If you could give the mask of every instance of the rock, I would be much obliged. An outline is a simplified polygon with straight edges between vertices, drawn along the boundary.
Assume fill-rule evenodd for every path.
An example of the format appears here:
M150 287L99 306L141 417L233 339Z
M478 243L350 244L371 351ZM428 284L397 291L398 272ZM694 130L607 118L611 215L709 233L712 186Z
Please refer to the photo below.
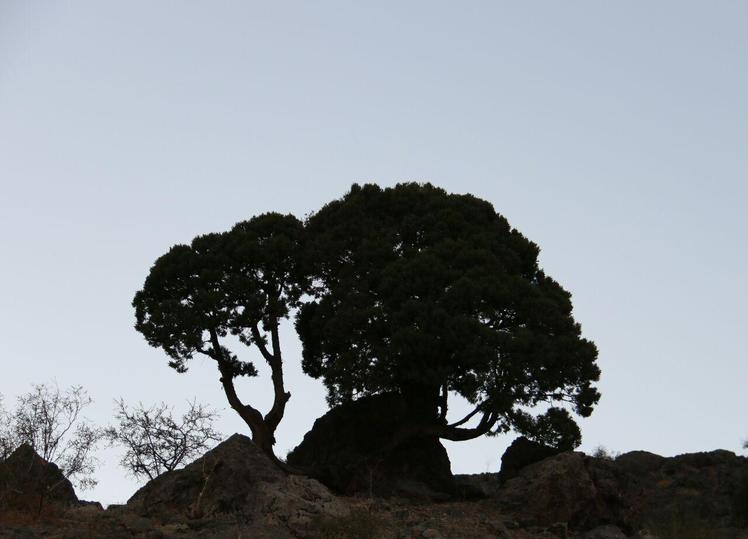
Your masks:
M559 522L578 522L585 519L588 513L595 505L596 489L585 467L584 453L566 452L525 467L518 476L508 481L503 485L498 498L500 507L512 513L522 524L546 526Z
M128 529L136 533L145 533L153 528L153 523L151 519L143 517L137 516L133 516L125 521L125 525L126 525Z
M463 474L455 475L453 482L455 494L461 499L472 500L495 497L499 491L500 483L497 473L482 473L480 474Z
M264 522L269 524L284 525L302 537L307 532L312 521L324 516L333 517L340 517L348 515L350 510L347 504L330 493L328 489L316 480L300 476L290 476L283 481L270 483L265 483L260 486L259 512L264 515Z
M582 539L627 539L627 536L618 527L610 525L602 525L604 526L599 526L589 531L582 535Z
M516 476L520 470L529 465L558 454L563 451L530 440L523 436L514 440L501 457L501 467L499 473L499 479L503 482L508 480Z
M568 535L568 526L566 522L560 522L550 525L547 531L549 532L559 539L567 539Z
M606 525L616 527L624 536L633 534L639 529L668 530L674 527L684 530L726 530L748 526L748 459L723 451L691 454L668 458L641 451L623 454L615 460L588 457L580 453L562 453L521 469L516 477L501 485L496 498L500 506L524 525L550 526L554 521L567 522L571 530L582 531Z
M404 401L397 394L383 394L363 398L334 408L315 421L312 430L306 434L302 442L287 456L289 464L304 470L335 491L349 495L359 493L367 495L412 497L437 500L453 492L453 481L448 454L437 438L420 438L408 440L394 449L385 451L386 446L403 423L401 418L407 414Z
M77 504L81 507L89 507L94 508L98 510L104 510L102 505L101 503L97 501L79 500Z
M180 470L165 473L138 490L127 503L127 509L145 517L153 517L165 522L189 518L194 522L222 515L230 515L234 522L250 523L259 530L276 528L288 530L301 537L311 520L321 515L340 516L348 514L348 504L334 497L325 486L310 478L285 474L245 436L235 434L199 459Z
M35 512L39 510L40 505L49 504L60 506L76 506L79 502L72 485L55 464L45 461L28 444L23 444L10 454L4 461L0 462L0 505L22 511Z
M661 466L641 476L642 491L634 502L642 524L650 529L661 529L678 522L691 527L702 527L706 529L741 527L748 525L748 460L727 451L719 451L682 455L662 460Z
M627 472L637 475L641 475L651 473L657 471L667 459L659 455L644 451L634 451L622 454L614 459L616 466Z
M483 522L487 529L499 539L511 539L512 537L511 533L507 527L504 522L496 518L486 518Z
M438 529L432 528L428 528L421 533L421 537L425 539L442 539L443 537L442 533L437 530Z

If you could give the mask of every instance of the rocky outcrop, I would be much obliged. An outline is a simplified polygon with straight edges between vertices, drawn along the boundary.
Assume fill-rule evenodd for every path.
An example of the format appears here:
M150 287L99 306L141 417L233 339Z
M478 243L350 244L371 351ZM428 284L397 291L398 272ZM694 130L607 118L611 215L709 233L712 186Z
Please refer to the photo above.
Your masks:
M348 495L358 493L381 496L399 496L426 500L447 498L454 488L449 459L446 451L437 438L414 438L392 449L387 446L402 425L402 420L407 414L404 403L397 394L384 394L363 398L334 408L316 421L301 443L288 456L288 463L305 471L339 493Z
M525 437L521 436L514 440L501 457L501 467L499 473L499 479L503 482L508 480L516 476L520 470L529 465L561 453L562 451L540 443L532 441Z
M689 454L663 459L658 467L653 465L646 471L641 472L638 477L643 487L633 506L637 520L651 526L659 527L667 525L673 521L687 519L697 525L706 525L712 528L748 527L748 459L724 450L717 451ZM616 466L631 467L631 457L624 455L615 460Z
M301 476L286 475L245 436L235 434L199 459L182 469L166 473L151 481L132 496L124 509L161 522L192 520L220 520L227 516L246 525L255 526L257 530L266 529L291 530L294 534L302 536L313 520L323 516L342 516L348 513L348 505L331 494L327 488L316 480Z
M676 525L691 529L722 530L730 537L731 530L748 526L748 460L722 450L708 453L699 453L667 458L641 451L624 454L615 459L593 458L577 452L565 452L521 469L516 477L500 485L496 498L501 509L511 514L524 526L548 526L555 522L566 522L572 530L590 530L597 527L611 526L629 535L641 529L666 530Z
M54 504L60 506L73 506L78 504L78 499L71 483L55 464L46 461L39 456L30 445L22 444L9 457L0 463L0 507L37 513L44 504Z
M513 514L521 524L545 526L558 522L565 522L580 526L596 516L596 488L585 466L585 457L584 453L566 452L526 467L520 471L518 475L504 484L499 492L498 500L501 508Z

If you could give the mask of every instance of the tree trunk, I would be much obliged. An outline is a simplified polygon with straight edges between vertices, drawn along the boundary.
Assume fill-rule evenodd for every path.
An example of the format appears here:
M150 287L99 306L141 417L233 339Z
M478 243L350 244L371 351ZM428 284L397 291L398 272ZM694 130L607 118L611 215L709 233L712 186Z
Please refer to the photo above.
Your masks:
M420 424L430 424L438 420L439 414L439 409L441 404L440 387L436 386L410 384L402 388L402 395L405 401L408 415L406 419L407 423Z

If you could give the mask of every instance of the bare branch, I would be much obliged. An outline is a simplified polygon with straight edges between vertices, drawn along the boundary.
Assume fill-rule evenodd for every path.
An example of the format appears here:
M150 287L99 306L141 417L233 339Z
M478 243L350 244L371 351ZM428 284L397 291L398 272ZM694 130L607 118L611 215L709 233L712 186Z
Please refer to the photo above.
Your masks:
M82 387L74 386L62 391L56 386L38 384L33 386L32 391L18 397L16 407L12 414L0 413L0 454L6 454L23 444L27 444L45 461L56 464L67 478L82 488L90 488L96 484L93 474L98 463L92 454L103 434L102 430L93 426L81 416L82 410L93 402Z
M187 410L178 421L174 419L172 409L163 402L147 408L140 402L136 408L130 409L121 398L116 404L115 418L118 424L106 428L106 436L110 443L124 446L125 452L120 462L122 466L137 478L145 477L152 479L167 471L173 470L204 452L214 442L220 441L222 435L213 428L213 424L218 414L213 410L192 400Z

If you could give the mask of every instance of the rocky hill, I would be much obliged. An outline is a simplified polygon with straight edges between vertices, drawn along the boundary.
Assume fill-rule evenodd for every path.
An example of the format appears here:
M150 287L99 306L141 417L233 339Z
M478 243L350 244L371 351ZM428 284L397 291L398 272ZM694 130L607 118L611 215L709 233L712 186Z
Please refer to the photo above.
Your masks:
M236 434L185 468L164 474L141 488L125 505L103 509L97 504L81 502L53 465L44 462L28 448L21 448L0 465L0 537L109 537L176 538L181 537L306 538L459 538L544 539L576 538L595 539L650 538L748 539L748 460L723 450L667 458L638 450L615 458L594 458L578 452L550 454L537 450L535 459L526 457L532 452L520 441L505 456L501 474L456 475L450 499L435 501L394 496L387 498L336 495L316 479L283 473L244 436Z

